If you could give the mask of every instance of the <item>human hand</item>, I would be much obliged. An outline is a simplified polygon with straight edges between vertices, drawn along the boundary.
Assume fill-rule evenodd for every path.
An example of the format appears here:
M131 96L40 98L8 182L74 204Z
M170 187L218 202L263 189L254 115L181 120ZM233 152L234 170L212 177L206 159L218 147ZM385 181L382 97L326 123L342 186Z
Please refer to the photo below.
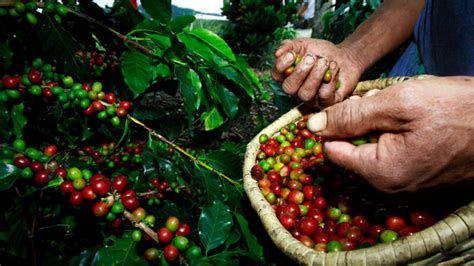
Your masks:
M289 40L283 41L279 49L275 52L276 60L272 72L273 79L283 81L282 88L287 94L296 95L310 106L326 107L341 101L353 91L363 71L361 65L353 52L349 49L343 46L338 46L328 41L306 38L303 38L290 41ZM294 62L298 54L302 58L301 62L297 64L292 74L286 77L285 72ZM330 69L332 74L329 82L324 82L324 76L327 69ZM336 85L338 79L340 82L340 88L336 90Z
M348 100L330 107L308 119L308 128L317 134L332 139L338 139L365 135L372 132L381 132L378 142L356 146L344 140L329 140L324 145L326 157L336 164L360 174L379 190L390 193L417 190L462 181L473 180L474 173L474 77L445 77L411 81L392 86L372 96L355 100Z

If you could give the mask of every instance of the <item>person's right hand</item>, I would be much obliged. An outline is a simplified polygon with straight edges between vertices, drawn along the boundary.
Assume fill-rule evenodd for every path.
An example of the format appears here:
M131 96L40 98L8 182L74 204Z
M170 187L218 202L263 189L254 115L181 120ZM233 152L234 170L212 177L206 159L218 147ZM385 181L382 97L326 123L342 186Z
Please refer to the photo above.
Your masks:
M445 77L410 81L389 87L372 96L354 100L348 100L330 107L311 117L307 124L309 130L329 139L324 145L324 151L327 158L336 164L360 174L379 190L387 192L406 192L474 179L474 77ZM341 139L366 135L372 132L382 133L377 143L373 143L356 146Z
M276 60L272 72L272 78L278 81L283 81L282 87L285 92L290 95L296 95L308 105L322 107L326 107L341 101L352 93L360 77L364 70L362 68L354 52L343 46L339 46L327 41L307 38L303 38L290 41L283 41L279 49L275 52ZM285 72L293 63L298 55L302 57L301 61L295 68L293 73L286 77ZM323 80L325 73L328 68L332 73L332 80L326 84ZM340 88L336 90L336 83L339 78L340 82Z

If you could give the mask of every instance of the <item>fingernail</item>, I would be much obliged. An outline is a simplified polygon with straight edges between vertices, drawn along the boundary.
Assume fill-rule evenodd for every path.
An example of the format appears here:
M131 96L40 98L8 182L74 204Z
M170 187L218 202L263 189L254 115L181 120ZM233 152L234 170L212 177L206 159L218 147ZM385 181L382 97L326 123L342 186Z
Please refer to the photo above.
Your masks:
M303 64L304 63L302 67L302 70L305 70L313 66L315 62L315 60L314 56L310 55L306 55L303 60Z
M329 68L332 70L335 70L337 67L337 62L333 61L332 60L329 64Z
M314 56L310 55L306 55L304 59L305 66L306 65L313 65L315 61L315 60Z
M317 64L318 68L325 68L327 64L327 60L324 58L319 58Z
M285 65L286 64L287 64L294 61L295 57L293 52L288 52L290 53L287 53L283 59Z
M321 112L317 113L308 119L307 125L308 129L312 132L319 132L327 128L327 113L323 111L324 112Z

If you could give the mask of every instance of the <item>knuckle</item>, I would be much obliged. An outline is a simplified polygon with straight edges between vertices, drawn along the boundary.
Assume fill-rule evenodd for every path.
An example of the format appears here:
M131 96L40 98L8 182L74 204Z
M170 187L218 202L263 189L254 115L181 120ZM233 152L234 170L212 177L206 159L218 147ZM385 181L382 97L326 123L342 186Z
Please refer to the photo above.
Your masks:
M273 70L271 73L272 80L273 79L278 81L282 81L281 74L277 72L275 71L277 70Z
M295 87L296 86L293 86L292 82L287 79L283 82L282 87L283 91L288 94L290 95L294 95L297 91Z
M391 194L396 193L402 192L409 191L410 177L406 167L396 166L393 163L389 164L382 165L383 169L379 174L374 180L377 180L378 184L375 184L377 188L383 192Z
M357 107L352 103L356 101L346 101L340 104L340 108L335 109L337 110L333 121L335 124L335 129L342 134L346 134L350 133L353 129L357 128L357 123L360 119L360 113Z
M298 97L302 100L306 102L312 100L314 96L314 94L312 90L308 88L304 87L305 88L301 88L298 92Z
M325 100L329 100L331 98L332 94L331 90L330 90L326 88L322 88L321 90L320 88L318 95L320 99Z

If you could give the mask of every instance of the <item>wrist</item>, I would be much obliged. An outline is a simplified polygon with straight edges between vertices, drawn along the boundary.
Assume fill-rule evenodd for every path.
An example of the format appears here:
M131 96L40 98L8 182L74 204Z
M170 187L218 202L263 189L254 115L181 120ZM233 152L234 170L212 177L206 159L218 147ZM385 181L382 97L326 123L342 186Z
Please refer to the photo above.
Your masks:
M360 77L365 71L368 67L368 65L365 61L364 58L359 51L352 46L343 42L337 45L348 58L348 62L350 62L351 66L351 71L355 71L358 77Z

